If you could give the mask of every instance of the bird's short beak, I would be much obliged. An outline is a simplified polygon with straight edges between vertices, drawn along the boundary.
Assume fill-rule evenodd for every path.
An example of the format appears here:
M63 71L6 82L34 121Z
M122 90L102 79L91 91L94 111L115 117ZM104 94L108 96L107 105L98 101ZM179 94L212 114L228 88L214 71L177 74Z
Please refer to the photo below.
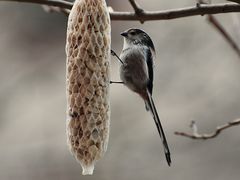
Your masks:
M127 37L127 32L122 32L120 35L124 36L122 37Z

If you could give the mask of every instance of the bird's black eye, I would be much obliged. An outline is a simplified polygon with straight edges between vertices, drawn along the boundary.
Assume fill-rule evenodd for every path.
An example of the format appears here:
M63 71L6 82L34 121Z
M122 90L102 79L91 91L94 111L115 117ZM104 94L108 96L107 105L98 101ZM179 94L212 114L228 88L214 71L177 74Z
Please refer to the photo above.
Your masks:
M136 32L135 31L131 31L130 34L131 35L136 35Z

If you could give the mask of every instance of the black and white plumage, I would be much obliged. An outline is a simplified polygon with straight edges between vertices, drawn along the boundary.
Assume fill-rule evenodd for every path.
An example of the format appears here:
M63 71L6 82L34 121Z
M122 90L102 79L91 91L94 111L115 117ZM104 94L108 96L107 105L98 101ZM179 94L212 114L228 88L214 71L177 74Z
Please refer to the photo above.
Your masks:
M152 96L153 84L153 70L155 54L155 49L152 41L148 34L142 30L138 29L133 29L133 28L120 33L124 38L124 42L123 49L120 55L120 59L121 59L123 63L120 68L120 77L124 84L131 90L139 94L143 99L146 105L146 109L151 112L164 147L165 156L168 164L170 167L171 161L170 152L164 132L155 106L153 100Z

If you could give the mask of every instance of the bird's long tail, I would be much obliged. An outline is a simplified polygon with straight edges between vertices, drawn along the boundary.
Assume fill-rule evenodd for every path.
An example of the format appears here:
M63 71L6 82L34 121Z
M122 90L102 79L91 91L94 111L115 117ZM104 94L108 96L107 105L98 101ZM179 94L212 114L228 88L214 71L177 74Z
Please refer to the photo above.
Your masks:
M147 92L147 96L146 103L152 114L154 120L157 127L158 132L162 141L164 147L164 151L166 159L167 162L169 166L171 165L171 161L170 152L166 138L161 124L160 119L157 112L156 108L154 104L154 102L152 98L152 96L149 92L148 90Z

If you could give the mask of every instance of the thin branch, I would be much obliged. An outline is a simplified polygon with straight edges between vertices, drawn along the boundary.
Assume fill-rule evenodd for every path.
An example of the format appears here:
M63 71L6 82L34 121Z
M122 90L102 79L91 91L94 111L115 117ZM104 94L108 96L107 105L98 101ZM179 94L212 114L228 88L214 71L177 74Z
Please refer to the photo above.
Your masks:
M217 19L212 15L209 15L208 18L208 20L216 29L226 40L235 51L238 55L240 58L240 49L237 44L234 40L227 32Z
M136 14L139 15L144 11L136 2L135 0L129 0L129 1L133 8Z
M234 2L240 4L240 0L228 0L226 1Z
M135 0L129 0L130 3L134 10L136 15L140 17L141 17L141 16L144 12L144 11L138 4ZM143 23L145 23L143 22L145 21L140 19L140 22Z
M235 51L240 58L240 49L236 42L224 28L221 24L215 17L214 15L208 15L208 18L207 19L216 29L226 40ZM210 0L206 1L202 0L197 0L197 1L199 5L197 6L199 6L204 3L207 4L211 4L211 1ZM238 0L239 1L240 3L240 0Z
M15 2L24 3L31 3L45 5L53 6L66 9L71 9L73 4L74 3L63 0L0 0L1 1Z
M218 126L214 132L213 133L205 134L199 134L197 128L196 124L194 123L193 127L192 125L193 133L191 134L192 133L180 132L175 132L175 135L183 136L188 138L201 140L205 140L215 138L217 136L223 131L228 128L235 126L240 125L240 119L239 119L229 122L228 123L221 126Z
M65 14L67 17L69 15L70 11L71 10L57 7L55 7L47 5L42 5L44 11L46 11L48 13L56 12Z
M110 14L112 20L121 20L136 21L136 20L140 21L161 20L165 20L181 18L185 17L201 15L210 14L230 13L231 12L240 12L240 5L227 3L228 4L203 5L199 7L190 7L161 11L144 11L140 16L135 14L136 13L124 12L114 12Z
M143 21L158 20L163 20L174 19L193 16L209 14L216 14L225 13L236 12L240 12L240 5L236 4L228 3L224 3L226 4L221 4L203 5L199 7L189 7L177 9L158 11L144 11L139 15L138 15L134 12L110 12L111 20L132 21L140 21L145 22ZM1 1L7 1L14 2L12 1L22 2L35 3L45 5L54 6L66 9L71 9L73 3L62 0L0 0Z

